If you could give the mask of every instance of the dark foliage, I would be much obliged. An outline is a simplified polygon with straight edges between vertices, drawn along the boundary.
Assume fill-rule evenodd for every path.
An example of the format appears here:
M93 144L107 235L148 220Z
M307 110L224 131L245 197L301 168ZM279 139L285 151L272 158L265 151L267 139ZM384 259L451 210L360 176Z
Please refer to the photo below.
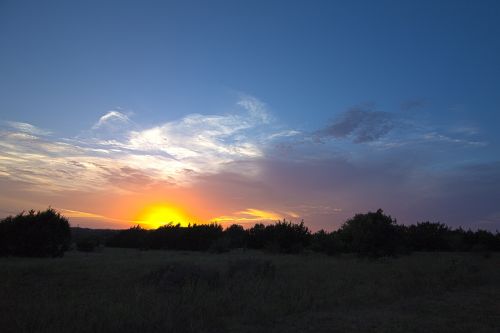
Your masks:
M266 225L260 223L249 229L234 224L224 230L219 224L190 225L182 228L179 224L169 224L153 230L147 230L138 225L126 230L96 230L81 228L70 228L68 220L50 208L45 211L22 213L16 216L10 216L0 221L0 256L33 256L37 257L60 256L68 249L72 237L78 251L92 252L101 244L113 247L202 251L222 253L238 248L248 248L280 253L298 253L307 248L314 251L332 255L351 252L364 256L378 257L405 254L411 251L461 251L474 252L489 258L491 252L500 250L500 234L482 230L475 231L451 228L442 223L422 222L410 226L398 225L392 217L384 214L381 209L363 214L357 214L342 225L337 231L328 232L321 230L312 234L303 222L295 223L285 220Z
M311 234L303 222L296 224L283 220L270 225L256 224L253 228L246 230L237 225L233 225L225 230L219 224L193 225L182 227L178 224L169 224L153 230L147 230L138 226L116 233L107 240L107 245L113 247L139 248L146 249L170 249L175 250L210 251L218 253L226 252L233 248L247 247L257 249L264 249L276 252L287 253L297 253L309 245Z
M328 233L322 230L312 234L311 247L313 251L322 252L330 255L345 252L351 252L374 257L409 253L411 251L458 251L477 252L488 258L488 253L494 251L500 251L500 232L495 234L484 230L475 231L459 229L453 229L441 223L425 222L410 226L398 225L390 216L384 215L382 209L374 213L358 214L343 224L339 230Z
M248 246L249 248L258 249L262 249L266 245L267 239L266 227L265 225L260 223L261 224L254 224L256 225L248 230Z
M50 208L44 211L36 211L32 210L25 214L24 212L14 216L10 216L0 221L0 255L24 256L29 257L58 257L63 256L64 252L69 248L71 237L71 232L68 220L53 209Z
M147 230L137 226L120 232L110 238L107 243L108 246L117 247L137 248L148 249L164 249L181 250L204 251L208 250L214 241L222 237L223 233L222 226L216 224L198 225L190 225L187 227L181 227L180 224L175 225L169 224L153 230Z
M399 253L405 245L403 240L404 236L403 230L397 226L396 221L390 215L385 215L381 209L374 212L369 212L365 214L357 214L352 218L345 222L338 231L340 238L346 245L348 250L363 255L378 257L378 256L395 255Z
M146 238L148 234L148 230L144 229L138 225L129 229L123 230L117 233L108 239L106 245L111 247L134 248L145 248Z
M262 224L257 224L249 230L249 238L248 245L250 248L261 249L265 249L273 252L290 253L297 253L303 250L310 242L311 234L308 228L305 226L303 221L297 224L284 220L265 226Z
M345 251L345 245L344 241L340 237L339 232L332 232L328 233L323 230L321 230L311 235L311 249L316 252L323 252L329 255L336 255L341 253Z
M71 227L72 240L76 245L81 242L91 241L97 244L97 245L106 244L110 238L120 232L119 230L103 229L93 229L77 227Z
M249 248L281 253L299 253L305 248L331 255L352 252L364 256L378 257L405 254L411 251L471 251L484 254L490 251L500 251L500 234L482 230L474 231L450 228L442 223L425 222L410 226L398 225L394 219L379 209L378 211L358 214L344 223L339 230L331 232L321 230L312 234L303 222L293 223L285 220L267 225L258 223L248 230L239 225L232 225L224 230L218 224L180 226L172 224L165 225L155 230L147 230L137 226L129 229L107 234L107 246L149 249L161 249L207 251L215 253L223 253L236 248Z
M240 225L233 224L224 231L224 233L226 237L229 241L229 247L232 248L242 248L247 247L249 235L247 231Z
M439 223L423 222L412 225L407 228L407 233L409 244L412 250L419 251L440 251L449 250L451 247L448 240L450 233L450 229L446 225Z

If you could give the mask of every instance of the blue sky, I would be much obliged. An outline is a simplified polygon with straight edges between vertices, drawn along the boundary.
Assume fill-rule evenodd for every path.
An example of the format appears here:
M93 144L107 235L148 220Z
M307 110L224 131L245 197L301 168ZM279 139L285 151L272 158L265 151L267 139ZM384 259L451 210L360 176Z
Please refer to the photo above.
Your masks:
M103 209L107 200L144 200L160 193L164 200L193 211L193 199L203 208L196 214L204 219L222 217L253 221L271 216L302 218L315 227L333 229L351 214L381 207L407 224L423 219L473 227L500 228L500 210L495 199L500 197L500 135L498 131L500 96L500 4L494 1L235 1L1 1L0 6L0 144L0 183L17 195L0 198L2 212L7 213L30 206L54 206L114 220L134 220ZM84 199L102 190L102 202ZM183 202L175 201L179 191L190 197ZM223 204L205 198L213 191ZM248 208L269 214L248 214ZM104 167L96 171L91 162ZM73 202L65 199L72 192Z

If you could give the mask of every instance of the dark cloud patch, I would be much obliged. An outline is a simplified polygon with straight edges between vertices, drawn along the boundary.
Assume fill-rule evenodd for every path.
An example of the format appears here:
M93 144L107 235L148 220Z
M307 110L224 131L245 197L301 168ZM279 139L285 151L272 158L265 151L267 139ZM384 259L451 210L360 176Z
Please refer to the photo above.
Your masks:
M316 138L320 140L327 138L335 138L339 139L344 138L351 138L354 143L365 143L374 141L382 137L391 131L394 127L394 120L391 114L387 112L371 110L371 108L355 107L345 112L331 124L325 128L316 132Z
M330 230L336 229L347 219L355 214L381 208L405 224L415 223L421 221L439 221L455 227L485 228L491 230L500 229L500 211L497 198L500 197L500 162L435 169L424 156L416 159L414 151L387 155L384 159L375 159L351 160L343 158L335 158L316 160L267 159L236 166L258 170L255 176L244 176L227 172L211 175L205 175L198 181L196 186L199 195L207 200L214 211L232 211L253 208L295 212L315 230L322 228Z

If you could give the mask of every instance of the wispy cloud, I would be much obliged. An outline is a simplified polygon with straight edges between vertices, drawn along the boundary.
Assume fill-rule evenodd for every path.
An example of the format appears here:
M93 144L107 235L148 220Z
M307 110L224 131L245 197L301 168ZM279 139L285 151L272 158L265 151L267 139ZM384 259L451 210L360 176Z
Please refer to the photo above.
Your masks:
M51 134L51 132L37 127L27 123L22 122L8 121L4 121L7 126L12 128L22 133L26 133L26 134L43 136Z
M33 184L33 188L49 190L72 190L85 191L103 188L124 190L135 184L146 186L160 182L181 185L191 182L198 175L218 172L232 162L259 159L265 155L265 147L273 138L292 135L293 131L274 128L271 124L271 118L264 103L252 97L245 97L236 104L241 108L230 114L214 115L191 114L180 119L148 128L129 127L133 123L128 116L116 110L107 112L93 126L91 130L73 138L48 138L44 136L50 132L41 130L30 124L11 122L6 123L7 127L0 131L0 176Z
M244 209L246 210L237 211L230 215L225 215L213 218L212 221L227 224L235 223L238 224L253 224L257 222L265 223L274 222L286 217L291 216L290 213L280 212L251 208ZM293 217L297 217L295 214Z
M99 120L92 126L92 129L99 129L105 127L116 127L114 126L125 124L130 122L130 120L128 116L121 112L119 111L114 110L107 112L105 115L101 116Z
M440 142L456 144L464 145L469 146L480 146L478 147L486 146L487 142L483 141L479 141L453 137L447 135L434 132L430 132L423 135L423 139L433 142Z
M252 117L260 122L267 124L271 122L272 118L269 112L268 112L266 104L254 97L245 95L239 100L238 104L247 110Z
M381 111L376 111L368 107L356 107L350 109L342 114L331 124L324 128L316 132L317 139L332 138L340 139L345 138L350 138L355 143L364 143L374 141L382 137L391 131L394 127L394 123L392 115L390 113Z

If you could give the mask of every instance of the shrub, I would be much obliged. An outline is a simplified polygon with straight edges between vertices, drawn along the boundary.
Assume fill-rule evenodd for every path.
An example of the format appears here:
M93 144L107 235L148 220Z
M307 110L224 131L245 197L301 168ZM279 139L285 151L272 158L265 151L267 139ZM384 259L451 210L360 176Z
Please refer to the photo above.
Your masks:
M439 223L424 222L409 226L407 230L408 232L409 244L413 250L420 251L441 251L450 249L450 244L451 239L449 239L450 229L446 225Z
M191 225L182 228L179 224L169 224L153 230L148 230L144 229L138 225L132 228L121 231L113 236L108 240L107 245L113 247L137 248L144 249L166 249L181 250L204 251L209 250L213 243L223 235L223 227L217 224Z
M114 235L107 240L107 245L111 247L136 248L143 248L145 243L145 239L148 231L144 229L138 225L133 227L119 232Z
M321 252L325 253L329 255L335 255L339 254L345 250L345 245L337 232L326 233L323 229L311 235L311 249L316 252Z
M343 240L350 251L358 253L359 255L377 257L395 255L403 252L404 242L402 231L396 224L396 220L393 220L391 216L385 215L381 209L376 212L369 212L365 214L357 214L342 225L338 232L341 239Z
M257 224L249 230L249 247L257 249L266 249L274 252L289 253L297 253L302 251L304 247L309 246L311 234L308 228L305 226L303 221L297 224L284 220L265 226L262 224Z
M229 246L232 248L239 248L246 247L248 242L248 233L241 225L233 224L224 231L225 236L229 239Z
M7 255L33 257L58 257L63 256L65 251L69 249L71 237L71 232L68 220L53 209L50 208L44 211L35 212L33 209L26 214L23 212L13 217L10 216L0 221L0 255Z

